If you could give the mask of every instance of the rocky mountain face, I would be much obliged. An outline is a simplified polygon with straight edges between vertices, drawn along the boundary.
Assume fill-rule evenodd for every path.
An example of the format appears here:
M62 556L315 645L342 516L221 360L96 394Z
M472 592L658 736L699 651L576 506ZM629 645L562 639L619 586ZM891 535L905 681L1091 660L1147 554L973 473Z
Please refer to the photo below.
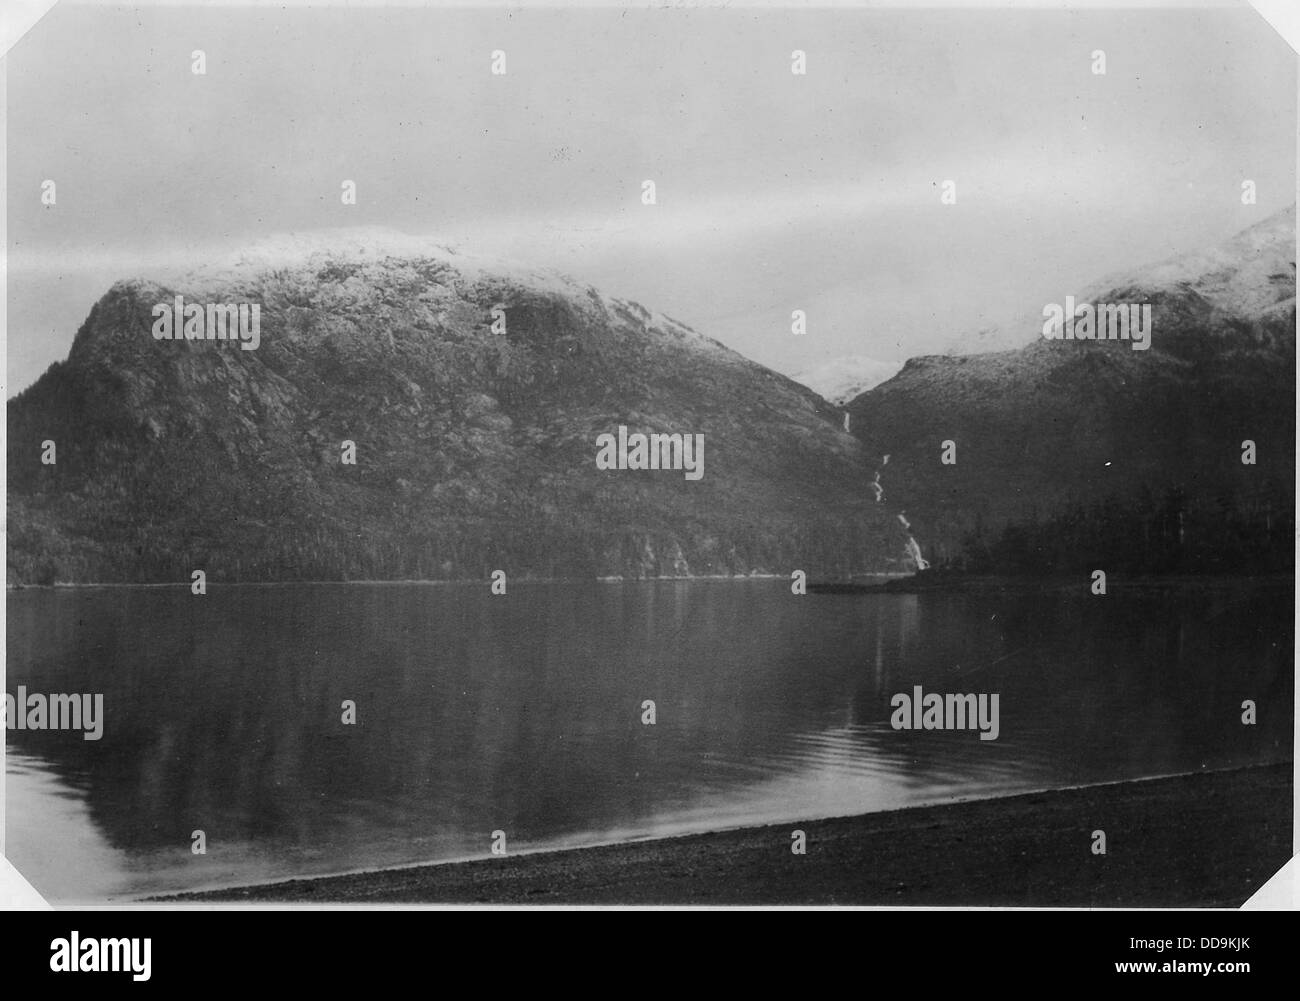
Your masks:
M1105 280L1074 294L1078 303L1150 303L1153 327L1149 351L1133 350L1131 341L1036 339L1021 349L986 354L913 358L896 377L849 402L853 430L875 454L890 456L882 477L888 500L904 511L927 558L956 565L1013 571L1071 568L1104 559L1137 572L1287 569L1293 562L1295 422L1295 207L1246 230L1223 245ZM1243 463L1247 440L1255 443L1254 464ZM952 463L943 463L944 442L953 442Z
M184 581L199 568L213 581L317 579L485 579L496 568L511 576L666 576L806 572L811 576L906 568L906 532L871 498L869 458L824 399L667 317L556 276L485 262L413 238L371 233L281 240L256 247L230 262L119 282L93 307L66 358L8 404L9 582ZM703 477L692 481L679 470L597 469L597 436L627 433L704 434ZM155 338L156 307L179 296L187 303L260 303L260 343Z

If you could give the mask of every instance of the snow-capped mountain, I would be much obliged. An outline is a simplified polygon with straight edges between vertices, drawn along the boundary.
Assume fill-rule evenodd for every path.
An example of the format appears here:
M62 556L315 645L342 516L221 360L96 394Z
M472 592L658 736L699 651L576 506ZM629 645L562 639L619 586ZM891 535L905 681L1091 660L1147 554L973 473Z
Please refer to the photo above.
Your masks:
M891 378L903 368L903 362L882 361L863 356L849 356L832 360L792 376L795 381L806 386L836 405L842 405L864 392Z
M810 577L895 568L904 560L906 535L886 512L868 500L868 456L834 411L816 394L662 314L545 270L487 261L418 237L368 230L277 238L207 263L182 262L115 283L91 310L64 360L8 404L10 582L182 580L199 564L213 580L364 579L477 579L502 566L514 576L684 576L789 571L795 554ZM673 469L598 467L596 440L622 428L632 434L703 435L702 477L692 481ZM178 296L190 304L258 305L259 342L160 336L154 311L171 312ZM57 464L42 463L44 441L57 442Z

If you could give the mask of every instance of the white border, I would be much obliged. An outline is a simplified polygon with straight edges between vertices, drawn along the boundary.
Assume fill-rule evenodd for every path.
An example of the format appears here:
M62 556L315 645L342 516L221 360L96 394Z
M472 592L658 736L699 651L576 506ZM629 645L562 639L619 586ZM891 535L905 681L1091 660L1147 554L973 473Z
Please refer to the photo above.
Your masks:
M130 7L186 6L208 8L234 6L450 7L661 8L663 3L610 0L277 0L132 0ZM949 0L940 4L918 0L822 0L805 8L873 8L1116 9L1155 8L1188 9L1243 6L1242 0L1128 0L1117 4L1114 0ZM1294 798L1294 789L1300 786L1300 765L1293 772L1293 858L1242 905L1244 909L1297 909L1300 894L1300 808ZM0 910L51 907L4 857L5 833L4 741L0 741ZM58 0L1 0L0 5L0 57L7 53L54 5ZM1296 52L1300 54L1300 7L1295 0L1245 0ZM0 198L0 342L7 359L7 234L5 198ZM674 8L743 7L778 8L801 6L788 0L675 0ZM0 182L0 191L7 193L6 141L8 60L0 68ZM5 687L4 659L7 597L0 600L0 691ZM1297 685L1294 715L1295 737L1292 750L1300 746L1300 689ZM64 0L69 3L92 6L127 6L126 0ZM7 484L5 430L0 426L0 476ZM0 538L4 538L7 521L7 491L6 501L0 504ZM1297 174L1300 178L1300 121L1297 125ZM405 907L343 907L326 909L413 909ZM223 905L220 909L258 909L253 905ZM141 905L119 905L104 909L141 909ZM1297 563L1300 568L1300 530L1296 538ZM1001 909L1005 908L906 908L911 909ZM1296 413L1300 427L1300 395ZM0 388L4 388L4 375L0 373ZM1300 625L1300 603L1295 616ZM835 908L876 910L883 908Z

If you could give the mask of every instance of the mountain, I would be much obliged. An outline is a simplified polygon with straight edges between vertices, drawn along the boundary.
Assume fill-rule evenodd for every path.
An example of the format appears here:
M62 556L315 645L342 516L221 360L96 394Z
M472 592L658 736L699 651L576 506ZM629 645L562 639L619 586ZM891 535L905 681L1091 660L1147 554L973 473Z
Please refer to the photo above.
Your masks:
M830 361L792 376L795 381L811 389L819 395L837 406L841 406L896 374L902 366L901 362L882 361L862 356L848 356Z
M926 557L943 564L1013 571L1077 569L1101 560L1139 572L1284 570L1293 564L1295 420L1295 206L1217 246L1100 281L1076 296L1078 302L1150 304L1153 327L1149 351L1133 350L1130 341L1047 340L1031 328L1021 349L965 356L911 358L897 376L849 402L853 430L875 454L890 456L881 481L889 501L904 512ZM1256 463L1242 463L1245 440L1255 441ZM942 463L943 442L954 442L956 464Z
M189 581L192 569L204 569L211 581L315 579L486 579L495 568L519 576L668 576L805 571L811 576L906 567L906 533L870 496L869 464L861 443L841 430L841 416L813 392L663 315L550 273L475 258L415 237L368 231L282 238L258 245L230 259L117 282L91 309L66 358L8 404L9 582ZM623 425L629 433L704 434L703 477L692 481L680 470L598 470L596 437ZM154 338L154 307L178 296L192 304L259 303L261 343ZM44 441L55 442L55 464L41 463ZM343 463L345 441L355 442L355 464ZM505 331L493 331L494 307L502 307Z

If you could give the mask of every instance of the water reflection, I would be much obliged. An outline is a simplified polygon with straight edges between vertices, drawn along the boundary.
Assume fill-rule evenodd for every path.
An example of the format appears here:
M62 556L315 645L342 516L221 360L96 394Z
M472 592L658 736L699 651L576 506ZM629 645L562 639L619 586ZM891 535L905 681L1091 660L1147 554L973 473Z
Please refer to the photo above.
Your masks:
M1026 595L791 596L786 582L512 585L508 597L491 597L485 587L400 585L213 588L200 600L183 588L13 592L9 595L8 687L47 692L104 692L106 723L98 743L67 733L9 731L9 856L37 888L59 899L83 899L484 854L492 830L506 829L511 850L884 809L929 801L1290 758L1292 679L1291 592L1248 585L1199 593L1120 592L1103 602L1060 592ZM890 696L918 684L930 692L1000 692L1001 737L985 743L972 732L895 732L888 726ZM1261 706L1257 727L1241 726L1240 703L1250 697ZM190 855L191 832L202 829L209 855ZM357 703L357 726L341 725L343 699ZM656 702L657 725L641 725L643 701ZM66 862L93 842L93 866Z

